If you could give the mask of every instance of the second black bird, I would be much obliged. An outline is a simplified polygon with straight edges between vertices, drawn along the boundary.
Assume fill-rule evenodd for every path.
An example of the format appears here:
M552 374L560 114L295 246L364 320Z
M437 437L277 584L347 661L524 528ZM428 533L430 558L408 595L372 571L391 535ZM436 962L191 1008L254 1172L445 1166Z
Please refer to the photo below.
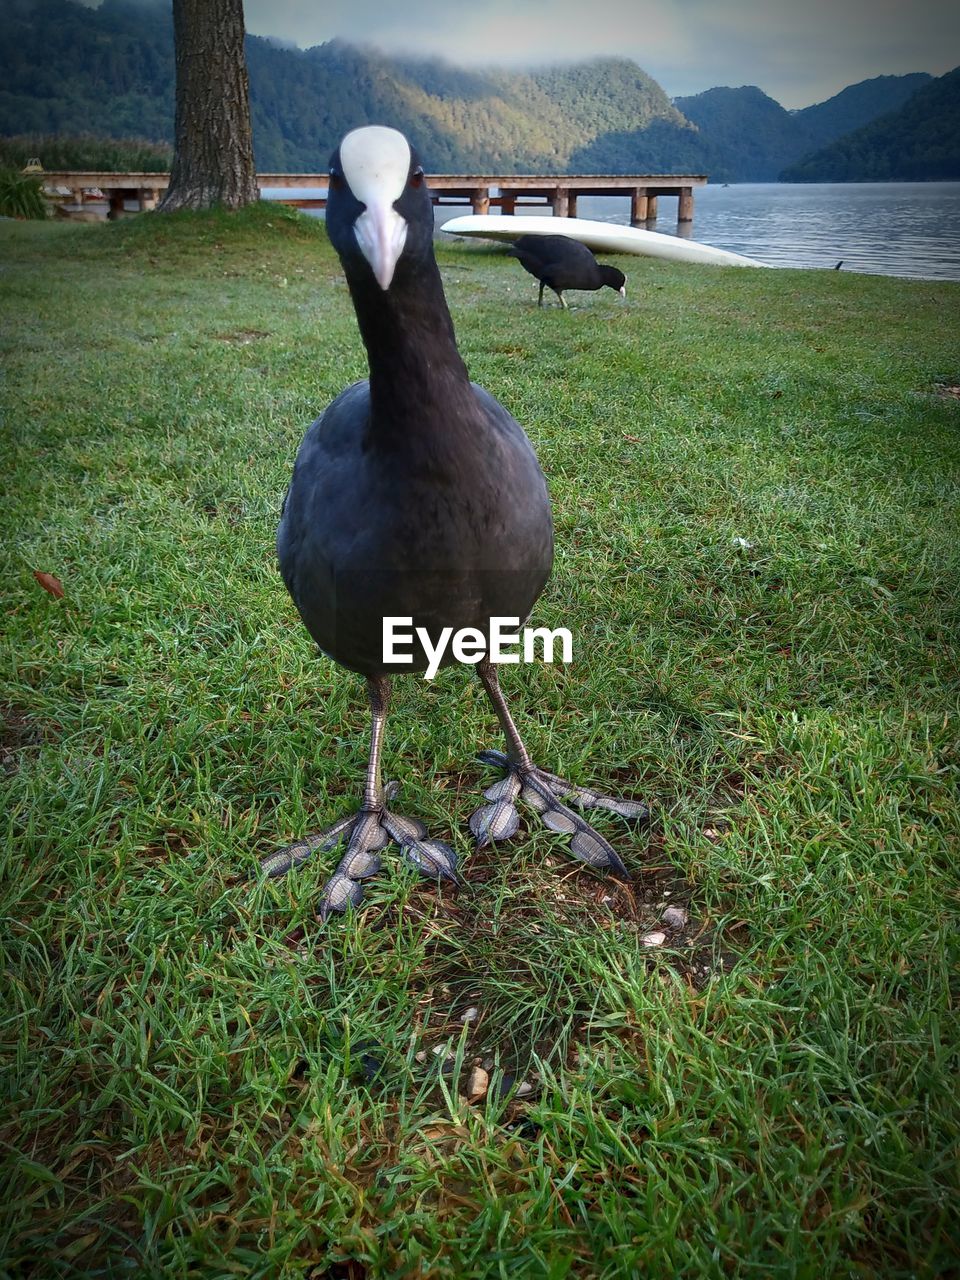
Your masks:
M569 289L595 291L607 285L625 297L625 275L616 268L598 263L591 250L577 241L563 235L525 235L518 238L507 251L508 255L517 258L525 270L540 281L538 306L542 306L544 288L549 287L556 293L563 307L568 308L562 291Z

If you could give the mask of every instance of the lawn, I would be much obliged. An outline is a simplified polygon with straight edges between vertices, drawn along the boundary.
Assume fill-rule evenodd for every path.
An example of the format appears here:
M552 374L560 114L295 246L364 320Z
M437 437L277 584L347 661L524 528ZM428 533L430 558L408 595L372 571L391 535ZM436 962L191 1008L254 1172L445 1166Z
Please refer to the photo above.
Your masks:
M5 626L0 667L3 961L0 1274L5 1277L562 1277L936 1277L960 1270L958 1031L958 464L960 460L960 285L825 272L720 270L621 258L628 294L571 294L572 311L536 308L537 284L497 248L442 245L439 262L469 371L525 425L551 483L558 563L533 621L573 630L574 663L505 669L504 686L535 760L562 775L651 803L649 829L602 821L633 877L605 881L569 858L563 839L530 820L508 846L473 853L465 821L493 776L474 757L500 740L473 672L397 680L384 757L401 808L458 849L464 885L440 890L391 859L356 913L318 924L314 903L337 855L318 856L281 881L263 882L258 858L348 811L360 798L368 728L363 684L314 652L275 568L273 537L293 457L306 425L366 365L342 274L321 225L278 207L234 215L151 215L98 226L0 223Z

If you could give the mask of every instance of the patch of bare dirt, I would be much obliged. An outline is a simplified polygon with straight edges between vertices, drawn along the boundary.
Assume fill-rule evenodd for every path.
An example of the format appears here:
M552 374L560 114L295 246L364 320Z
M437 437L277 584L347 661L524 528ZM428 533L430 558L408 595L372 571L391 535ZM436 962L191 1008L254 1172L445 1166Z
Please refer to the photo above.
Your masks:
M37 748L46 736L45 729L27 709L12 704L0 704L0 769L9 776L15 773L19 768L24 752Z
M269 332L251 328L244 328L229 332L221 333L214 335L218 340L236 345L248 345L269 336Z

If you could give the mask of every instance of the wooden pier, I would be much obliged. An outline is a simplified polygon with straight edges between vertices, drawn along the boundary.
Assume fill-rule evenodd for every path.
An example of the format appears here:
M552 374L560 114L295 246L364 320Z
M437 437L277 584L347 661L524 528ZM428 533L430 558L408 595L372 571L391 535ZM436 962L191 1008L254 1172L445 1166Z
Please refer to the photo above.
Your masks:
M426 176L436 207L470 207L474 213L484 214L497 207L506 215L515 213L518 208L551 209L555 217L576 217L579 196L615 196L631 198L631 225L641 225L657 217L657 201L660 196L674 197L678 200L677 224L693 221L693 188L707 184L707 175L463 175L437 174ZM45 188L69 192L74 204L81 206L93 200L109 203L111 217L121 214L129 201L141 210L154 208L170 181L167 173L120 173L64 171L42 172ZM256 176L260 189L287 193L270 198L300 208L325 208L326 196L297 195L298 191L327 189L328 174L260 174ZM92 190L103 194L91 197Z

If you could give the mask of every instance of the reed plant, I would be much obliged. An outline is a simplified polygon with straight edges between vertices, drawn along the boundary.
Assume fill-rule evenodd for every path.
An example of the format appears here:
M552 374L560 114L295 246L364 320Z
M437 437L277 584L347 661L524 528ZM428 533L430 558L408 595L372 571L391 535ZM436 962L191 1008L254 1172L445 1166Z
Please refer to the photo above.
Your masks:
M41 219L47 216L47 205L43 195L41 179L33 175L24 174L16 170L0 166L0 216L18 219Z
M23 134L0 138L0 165L20 169L34 158L39 158L46 170L92 170L108 172L166 172L171 168L172 148L169 144L136 139L111 139L90 134L70 135L48 134Z

